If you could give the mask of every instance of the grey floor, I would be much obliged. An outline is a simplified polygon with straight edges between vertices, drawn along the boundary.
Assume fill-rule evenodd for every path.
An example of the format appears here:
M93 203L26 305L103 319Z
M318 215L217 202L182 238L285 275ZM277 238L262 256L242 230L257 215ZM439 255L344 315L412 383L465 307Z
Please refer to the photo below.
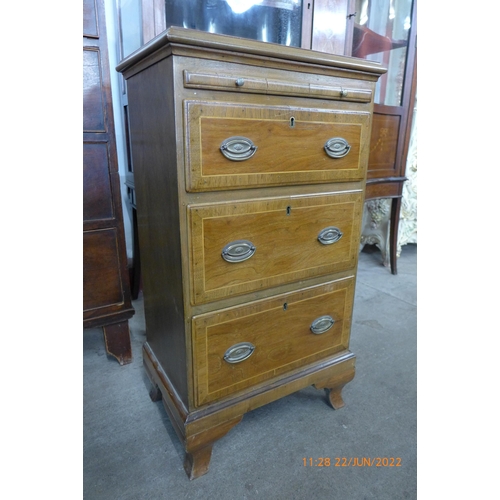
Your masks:
M161 403L151 401L148 394L148 384L142 369L141 346L146 337L141 296L134 304L137 312L130 322L134 361L122 367L105 352L101 328L84 330L83 353L84 384L83 489L85 499L205 499L232 500L260 498L265 499L416 499L417 493L417 245L405 245L398 261L398 274L394 276L382 266L380 252L371 246L360 254L351 343L351 349L357 355L355 379L344 388L345 408L335 411L327 404L324 392L311 387L246 414L242 421L214 445L209 474L190 482L183 469L183 451ZM330 467L309 466L310 459L330 458ZM355 459L364 466L353 466Z

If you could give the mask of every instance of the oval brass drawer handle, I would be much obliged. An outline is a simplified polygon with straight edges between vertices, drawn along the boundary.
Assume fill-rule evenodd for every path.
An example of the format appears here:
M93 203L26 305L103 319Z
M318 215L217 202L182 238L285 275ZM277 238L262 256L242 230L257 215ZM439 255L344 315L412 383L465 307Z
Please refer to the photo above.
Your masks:
M255 153L257 149L257 145L256 147L251 140L245 137L238 136L234 136L227 139L221 144L220 149L223 155L227 158L233 161L243 161L248 159L252 157Z
M222 258L228 262L234 263L235 262L241 262L246 260L253 256L257 248L250 241L244 240L237 240L232 242L231 242L224 247L222 251Z
M335 322L335 321L332 317L328 315L324 315L314 320L311 325L310 330L315 334L322 334L331 329Z
M324 148L328 156L334 158L341 158L347 155L350 151L351 147L346 140L340 137L336 137L328 140L325 145Z
M339 228L332 226L325 228L319 233L317 240L321 243L325 245L332 244L340 240L343 234Z
M224 355L224 360L227 362L232 364L241 362L247 359L254 353L255 347L252 343L248 342L243 342L234 345L227 350Z

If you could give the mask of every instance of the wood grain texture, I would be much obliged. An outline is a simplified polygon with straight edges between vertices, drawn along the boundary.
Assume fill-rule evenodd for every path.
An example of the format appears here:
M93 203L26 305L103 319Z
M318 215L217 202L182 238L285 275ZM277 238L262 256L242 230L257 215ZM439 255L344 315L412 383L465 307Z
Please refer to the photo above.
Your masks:
M175 143L175 124L169 117L173 115L174 99L172 91L165 91L167 82L172 82L172 61L164 61L128 82L128 92L134 103L129 109L130 132L132 139L132 153L137 203L137 211L145 310L148 340L172 379L183 401L187 404L188 398L186 347L184 325L182 258L179 228L179 200L177 176L176 150L168 146Z
M330 68L336 72L343 71L352 78L365 79L376 82L380 75L386 73L386 69L378 63L312 50L305 50L293 47L282 46L241 38L175 27L170 27L147 43L140 49L123 60L117 67L117 71L123 73L127 79L138 70L155 63L160 59L168 56L173 53L180 55L190 54L205 57L230 60L246 61L247 57L251 59L267 60L267 64L272 65L274 60L281 67L288 67L292 64L297 65L302 64L311 65L309 72L320 72L324 69Z
M306 367L299 368L279 377L270 382L259 384L232 397L223 399L199 408L194 408L188 411L184 406L170 380L147 342L143 347L143 355L145 370L153 385L157 386L162 395L163 402L175 430L181 442L185 443L187 437L199 434L218 425L222 422L233 419L243 414L313 384L318 389L332 387L339 383L343 385L353 378L355 370L355 363L356 359L353 353L349 351L343 351L332 357L312 363Z
M337 373L332 377L328 379L324 379L314 384L314 387L318 389L326 389L328 392L328 399L333 409L337 410L345 406L342 396L342 390L346 384L352 380L355 374L354 365L349 369L345 370L341 373Z
M240 73L235 76L216 73L201 73L184 71L184 87L189 88L216 90L223 90L232 92L265 94L270 95L279 95L302 96L320 99L336 99L349 102L371 102L372 94L371 90L338 86L321 85L304 81L298 82L250 76L250 73Z
M383 68L365 61L172 27L117 66L127 79L133 159L136 182L138 222L143 271L145 310L148 341L144 348L144 364L154 386L153 397L160 398L186 451L185 468L190 478L207 472L213 443L239 422L244 413L312 384L332 389L334 402L339 406L341 386L354 376L354 355L348 350L371 124L373 86ZM232 136L246 136L259 148L249 161L230 161L220 152L220 143ZM251 241L256 251L247 261L229 262L221 256L224 248L238 240ZM229 364L222 359L229 348L244 341L256 345L253 355L241 363ZM323 150L327 139L344 136L352 148L346 158L330 159ZM316 336L310 329L313 321L327 314L336 320L330 329ZM337 226L343 237L326 246L318 241L320 231ZM358 89L356 100L349 101L337 96L338 88ZM234 90L232 78L250 78L239 90Z
M394 181L387 180L386 182L377 182L371 183L367 182L366 189L365 199L390 198L400 197L402 194L402 188L405 178L395 178Z
M83 267L85 271L83 277L83 282L85 293L83 299L83 307L84 311L101 308L104 304L108 306L113 304L117 306L123 304L124 298L120 268L118 237L116 229L110 228L96 231L86 231L83 235Z
M197 403L201 405L220 398L309 363L332 355L348 347L354 289L354 278L342 280L288 294L284 294L270 299L193 318L194 358L196 379ZM251 342L256 348L250 358L235 364L227 363L223 358L227 348L242 342ZM328 314L336 321L327 332L318 335L311 332L310 328L313 320Z
M189 154L186 158L188 174L187 189L195 191L260 186L357 180L363 180L365 173L367 156L361 147L369 133L369 114L340 111L323 111L289 107L258 106L246 104L187 101L185 105L188 127L186 134ZM242 136L251 140L258 149L252 158L242 161L231 161L221 153L220 147L225 140L234 136ZM341 158L330 158L324 148L327 141L335 137L342 137L352 146L348 154Z
M184 463L184 468L190 480L195 479L207 473L208 469L214 442L226 435L230 430L242 420L243 414L229 420L224 420L214 426L196 434L186 434L185 447L186 451Z
M390 177L398 174L396 167L396 155L398 147L398 139L400 131L401 117L387 114L374 114L373 121L370 148L368 178Z
M192 243L191 265L192 285L192 303L195 304L291 282L356 267L360 233L360 219L362 211L362 192L316 196L292 197L243 202L229 202L204 206L188 206ZM225 246L235 240L249 240L257 249L252 257L242 262L226 262L220 254ZM338 227L344 235L335 243L325 246L318 241L318 235L324 229L331 226Z
M335 386L337 390L353 378L355 370L355 358L352 353L346 352L332 358L312 364L305 369L297 370L273 383L259 386L257 389L236 398L229 402L225 400L188 412L179 398L175 389L147 342L143 348L143 358L146 373L154 387L157 387L162 396L163 403L174 429L185 448L184 468L189 478L193 479L207 473L214 442L238 424L245 413L313 384L318 388Z
M128 321L122 321L124 322L115 323L103 326L103 330L106 350L108 354L114 356L121 366L132 362L132 352L130 340L130 334Z
M109 326L115 340L108 345L118 346L112 354L122 361L127 358L130 347L129 329L122 326L134 313L132 305L127 269L127 262L117 157L115 140L107 41L105 25L104 4L102 0L84 0L83 64L83 324L84 328Z
M110 157L108 149L109 145L105 142L83 143L83 190L85 194L83 201L83 221L111 219L115 216L114 211L110 171Z

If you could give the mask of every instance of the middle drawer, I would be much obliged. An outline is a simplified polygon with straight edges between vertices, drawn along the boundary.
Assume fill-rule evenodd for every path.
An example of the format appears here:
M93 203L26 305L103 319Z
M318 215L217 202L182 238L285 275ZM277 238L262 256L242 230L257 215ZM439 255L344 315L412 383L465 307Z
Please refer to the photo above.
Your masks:
M190 205L187 210L190 229L190 241L191 303L195 305L292 282L355 268L360 237L360 223L362 211L362 192L354 192L283 197L246 201L236 201L205 205Z

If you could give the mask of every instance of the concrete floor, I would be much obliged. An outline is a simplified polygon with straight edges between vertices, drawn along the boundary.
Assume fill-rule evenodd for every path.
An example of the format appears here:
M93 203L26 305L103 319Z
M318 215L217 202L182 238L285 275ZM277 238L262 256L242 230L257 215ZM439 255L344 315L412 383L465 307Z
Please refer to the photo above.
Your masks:
M130 322L134 361L122 367L105 352L101 328L84 330L83 354L84 382L83 491L86 500L200 499L234 500L253 499L384 499L417 499L417 246L406 245L398 262L398 275L394 276L382 266L380 252L371 246L360 254L351 343L351 349L356 355L356 377L343 390L346 407L336 411L327 404L324 392L311 387L246 414L241 422L214 445L209 474L190 482L183 469L183 450L160 402L153 403L148 396L148 383L142 368L141 346L146 337L141 296L134 304L137 312ZM371 466L340 466L344 458L349 459L386 458L401 466L385 467L380 459ZM310 458L330 458L330 467L303 466Z

